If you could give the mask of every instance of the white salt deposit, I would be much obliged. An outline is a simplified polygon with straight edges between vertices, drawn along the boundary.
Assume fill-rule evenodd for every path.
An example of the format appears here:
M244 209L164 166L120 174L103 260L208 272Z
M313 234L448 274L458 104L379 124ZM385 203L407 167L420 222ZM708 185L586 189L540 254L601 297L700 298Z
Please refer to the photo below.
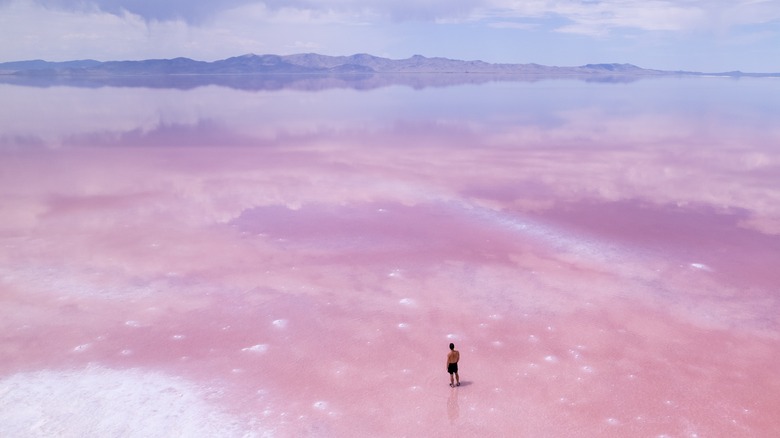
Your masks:
M82 352L88 349L90 349L89 348L91 344L87 343L85 344L79 345L73 348L73 351L76 352Z
M253 431L239 419L221 411L214 405L203 400L203 390L185 380L160 373L141 370L115 370L98 367L91 367L83 370L67 371L43 371L15 374L0 380L0 437L82 437L86 436L165 437L177 436L198 437L231 436L239 437L268 436L267 432Z
M399 299L399 303L406 306L411 306L415 305L415 303L413 299L409 298L404 298L400 300Z
M258 344L250 347L242 348L242 351L247 352L261 353L265 353L268 349L268 345L266 344Z

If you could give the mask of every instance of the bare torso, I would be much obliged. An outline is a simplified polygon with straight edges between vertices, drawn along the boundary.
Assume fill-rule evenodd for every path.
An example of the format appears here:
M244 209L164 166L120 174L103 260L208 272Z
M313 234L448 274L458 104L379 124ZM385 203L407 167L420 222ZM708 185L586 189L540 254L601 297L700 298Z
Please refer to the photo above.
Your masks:
M453 363L457 363L459 360L459 351L457 350L453 350L448 353L447 364Z

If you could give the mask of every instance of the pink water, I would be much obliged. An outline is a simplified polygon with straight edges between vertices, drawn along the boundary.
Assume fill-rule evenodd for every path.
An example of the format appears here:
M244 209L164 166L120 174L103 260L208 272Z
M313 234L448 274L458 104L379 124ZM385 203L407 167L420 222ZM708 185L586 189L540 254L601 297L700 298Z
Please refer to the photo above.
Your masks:
M561 81L505 83L414 90L406 88L245 91L211 86L191 90L0 86L0 436L676 436L776 436L780 423L780 133L776 120L780 91L777 82L700 79L607 84ZM450 389L444 363L450 341L461 351L461 387Z

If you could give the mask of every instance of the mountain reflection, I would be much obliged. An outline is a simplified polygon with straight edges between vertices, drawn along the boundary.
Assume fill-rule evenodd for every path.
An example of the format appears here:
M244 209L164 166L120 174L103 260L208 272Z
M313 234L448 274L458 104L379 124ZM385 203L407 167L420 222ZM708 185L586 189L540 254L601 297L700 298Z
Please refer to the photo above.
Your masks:
M629 83L640 80L642 76L619 75L578 76L520 75L477 73L464 74L460 73L443 74L429 73L381 73L351 74L280 74L246 75L158 75L73 77L63 76L32 76L0 75L0 84L6 84L45 88L59 86L66 86L84 88L119 87L189 90L201 87L217 86L246 91L268 91L283 90L318 91L334 89L372 90L385 87L402 86L418 89L464 85L476 85L494 82L534 82L563 79L602 83Z
M347 82L337 78L288 75L282 78L236 76L215 78L181 76L160 78L179 88L134 88L105 86L101 88L52 87L46 88L0 85L4 100L0 107L0 147L9 151L60 148L183 149L175 154L189 154L193 148L223 150L225 160L239 148L253 148L271 160L282 159L293 168L308 168L309 174L329 178L334 166L370 178L363 168L379 168L406 184L421 176L407 170L425 165L427 177L453 198L468 197L486 205L532 211L548 208L551 202L649 202L660 205L719 205L742 210L740 224L769 233L780 232L780 199L777 191L780 135L773 116L780 112L778 84L767 80L693 79L657 79L625 84L599 84L568 80L448 85L463 80L463 75L397 75L423 81L420 89L380 86L376 81L389 75L366 75ZM236 81L235 88L197 85L200 80ZM487 76L465 75L475 80L488 80ZM364 85L370 92L357 91L361 80ZM156 80L137 77L126 81Z

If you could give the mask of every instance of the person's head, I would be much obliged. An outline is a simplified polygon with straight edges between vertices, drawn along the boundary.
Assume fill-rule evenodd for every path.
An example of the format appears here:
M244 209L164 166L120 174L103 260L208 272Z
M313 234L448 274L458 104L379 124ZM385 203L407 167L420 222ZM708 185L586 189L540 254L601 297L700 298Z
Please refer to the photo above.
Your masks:
M454 345L455 344L451 343L449 345L450 350L454 350Z

